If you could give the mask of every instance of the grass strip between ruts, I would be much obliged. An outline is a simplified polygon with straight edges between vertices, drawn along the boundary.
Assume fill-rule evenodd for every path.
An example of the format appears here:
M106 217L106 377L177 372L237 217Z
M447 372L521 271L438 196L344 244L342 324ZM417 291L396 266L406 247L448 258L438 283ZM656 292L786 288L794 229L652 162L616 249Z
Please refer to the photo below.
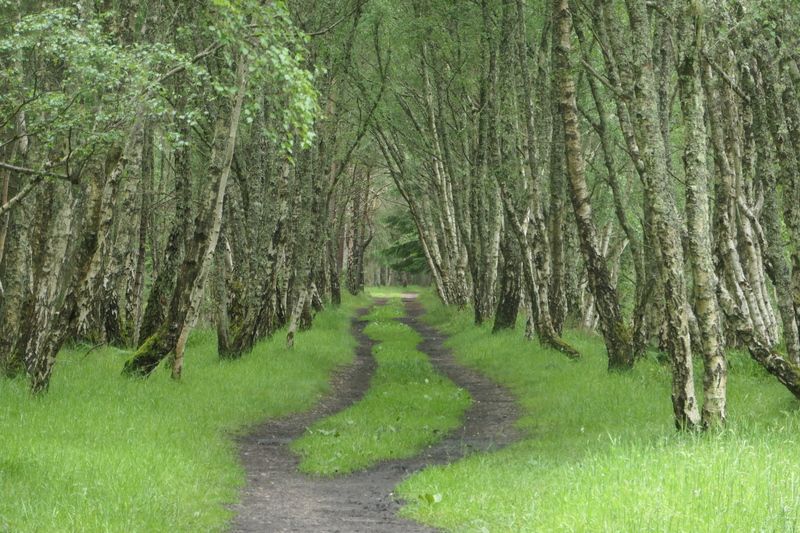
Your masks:
M337 475L367 468L382 460L412 457L460 425L464 413L471 401L467 392L436 371L426 355L415 349L422 339L413 329L395 320L404 314L402 304L394 298L388 305L375 307L365 319L370 321L364 333L378 342L373 348L373 354L377 362L377 370L371 381L369 390L361 400L343 411L319 421L309 428L305 435L293 443L292 449L302 457L300 468L303 472L327 475Z

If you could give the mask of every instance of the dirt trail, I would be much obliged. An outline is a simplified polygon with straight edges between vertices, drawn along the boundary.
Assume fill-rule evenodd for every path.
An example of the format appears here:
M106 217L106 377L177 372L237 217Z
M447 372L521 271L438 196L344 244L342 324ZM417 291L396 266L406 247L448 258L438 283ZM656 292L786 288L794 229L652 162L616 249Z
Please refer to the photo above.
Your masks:
M241 503L233 507L236 514L232 531L265 532L304 532L317 531L351 533L370 532L407 533L434 531L428 527L395 516L401 504L396 501L392 492L395 486L411 473L430 465L451 462L471 452L496 449L518 438L513 425L519 414L510 392L475 372L458 365L443 344L445 336L420 321L424 310L412 294L404 299L407 315L399 320L415 329L424 339L417 348L427 354L436 368L470 393L474 403L466 413L464 425L414 458L382 462L369 470L331 479L304 475L297 471L298 458L289 451L288 443L302 435L309 425L358 401L367 390L376 365L371 353L374 342L362 333L367 322L359 319L368 311L364 308L352 322L352 331L358 342L355 362L335 376L330 394L312 410L303 414L268 422L240 441L241 459L247 472L247 486L243 492Z

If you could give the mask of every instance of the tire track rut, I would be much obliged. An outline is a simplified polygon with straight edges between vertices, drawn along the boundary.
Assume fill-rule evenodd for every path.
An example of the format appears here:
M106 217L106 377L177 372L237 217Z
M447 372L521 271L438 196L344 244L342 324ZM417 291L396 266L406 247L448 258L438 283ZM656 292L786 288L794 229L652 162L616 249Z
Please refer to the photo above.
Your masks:
M473 452L497 449L517 439L519 435L513 425L520 413L509 391L476 372L457 364L451 353L444 345L445 336L419 319L425 311L414 295L404 295L406 316L398 319L417 331L423 339L417 349L427 354L436 369L471 394L473 403L466 413L463 425L413 458L385 461L367 470L335 478L325 478L306 475L297 471L299 460L289 449L289 444L317 420L337 412L358 401L368 389L376 364L371 352L375 343L362 332L368 323L361 319L369 309L360 309L351 324L351 330L358 343L355 362L333 376L332 391L311 411L267 422L239 441L241 460L247 472L247 485L243 491L241 502L232 508L237 513L231 529L238 532L300 532L317 531L349 533L376 532L401 533L430 532L434 529L396 516L401 504L393 493L394 487L410 474L430 465L449 463ZM385 304L385 300L376 300L377 305Z

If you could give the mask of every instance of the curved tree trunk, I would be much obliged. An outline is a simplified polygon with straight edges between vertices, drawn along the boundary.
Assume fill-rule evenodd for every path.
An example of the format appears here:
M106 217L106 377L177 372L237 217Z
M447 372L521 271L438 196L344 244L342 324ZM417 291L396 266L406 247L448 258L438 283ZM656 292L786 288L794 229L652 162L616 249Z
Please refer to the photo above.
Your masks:
M556 74L558 80L560 108L564 130L566 161L572 202L578 228L582 251L586 264L590 288L595 300L608 354L608 365L610 370L622 370L631 368L633 364L631 336L623 320L616 288L611 282L611 276L605 258L598 247L597 234L592 215L589 191L586 181L575 95L575 85L571 75L571 61L569 56L571 48L571 17L567 0L554 0L554 30L557 36L554 53Z

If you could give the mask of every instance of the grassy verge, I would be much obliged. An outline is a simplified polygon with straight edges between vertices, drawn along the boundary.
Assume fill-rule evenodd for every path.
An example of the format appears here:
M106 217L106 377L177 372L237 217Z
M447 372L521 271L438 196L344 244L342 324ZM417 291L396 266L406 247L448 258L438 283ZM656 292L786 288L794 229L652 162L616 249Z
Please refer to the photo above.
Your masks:
M396 300L385 306L377 307L365 318L371 322L365 329L365 334L380 342L372 348L378 367L365 397L352 406L313 425L304 436L293 443L292 449L302 457L300 469L305 472L332 475L346 473L366 468L382 460L414 456L426 446L441 439L447 432L459 426L463 413L470 403L469 394L435 371L426 355L415 349L421 338L409 327L393 319L404 315L402 305Z
M460 361L509 386L525 412L519 425L529 437L494 454L478 454L448 466L431 468L409 478L399 488L399 494L412 504L403 510L407 516L453 531L698 531L797 531L800 527L800 417L797 401L770 377L761 372L742 354L732 354L729 384L730 425L724 432L711 435L677 435L672 426L668 369L650 360L642 361L630 374L607 374L603 342L594 336L572 332L566 338L586 356L577 364L560 355L523 340L519 331L491 336L489 327L473 328L470 313L445 309L429 295L424 298L432 323L453 335L448 343ZM442 495L435 502L418 496L427 494Z
M339 309L326 311L318 316L312 329L299 335L293 352L284 349L284 334L259 344L252 353L232 363L217 360L215 335L202 331L191 336L183 382L172 383L167 372L159 371L146 382L120 377L120 369L129 353L109 347L88 352L84 347L62 352L47 396L31 399L23 380L0 382L0 531L184 531L191 532L224 530L232 513L224 506L236 500L244 478L231 435L260 420L309 408L326 390L332 369L353 359L354 340L346 333L353 310L366 301L350 299Z

